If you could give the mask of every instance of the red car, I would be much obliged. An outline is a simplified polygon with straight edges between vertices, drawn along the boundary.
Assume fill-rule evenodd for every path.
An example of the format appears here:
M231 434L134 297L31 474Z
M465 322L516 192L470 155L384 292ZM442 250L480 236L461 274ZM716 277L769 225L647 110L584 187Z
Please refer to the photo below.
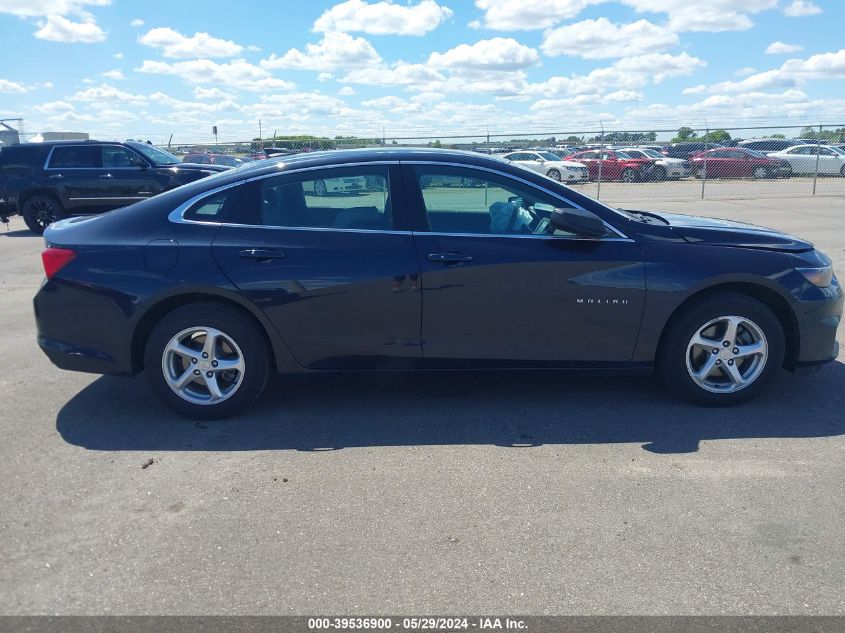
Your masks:
M654 160L642 158L634 158L620 151L612 150L590 150L568 155L565 160L580 162L588 167L590 180L598 180L599 164L601 164L601 180L620 180L624 182L633 182L641 180L648 180L650 174L654 167Z
M706 174L708 178L763 178L790 177L793 170L787 161L771 157L757 151L738 147L733 148L718 148L704 152L700 152L690 157L689 161L696 176L702 177L705 170L705 157L706 159Z
M238 158L224 154L219 154L208 152L193 152L186 155L183 160L184 163L201 164L217 164L232 167L238 167L244 162Z

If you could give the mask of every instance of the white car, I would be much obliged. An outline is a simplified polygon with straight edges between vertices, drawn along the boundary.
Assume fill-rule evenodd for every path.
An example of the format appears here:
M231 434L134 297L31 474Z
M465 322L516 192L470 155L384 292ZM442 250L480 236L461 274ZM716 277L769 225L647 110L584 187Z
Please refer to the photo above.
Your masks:
M542 174L557 181L568 182L586 182L589 178L589 172L587 166L579 162L562 160L550 152L536 151L517 151L503 155L502 158L520 166Z
M678 179L692 175L692 170L688 161L683 159L667 157L654 149L641 147L621 148L621 151L633 158L642 158L654 160L655 165L654 169L650 172L649 179L655 180Z
M768 154L768 156L787 161L791 166L794 174L814 174L818 163L818 173L828 175L840 175L845 176L845 151L835 146L827 146L815 144L793 146L781 151Z
M306 195L326 196L332 194L351 194L368 191L367 182L364 177L345 177L343 178L331 178L323 180L309 181L303 184L303 189Z

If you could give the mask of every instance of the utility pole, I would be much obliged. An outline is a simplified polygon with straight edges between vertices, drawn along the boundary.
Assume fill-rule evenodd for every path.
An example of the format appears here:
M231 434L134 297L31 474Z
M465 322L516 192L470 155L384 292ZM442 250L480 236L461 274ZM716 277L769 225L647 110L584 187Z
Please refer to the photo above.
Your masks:
M816 146L815 167L813 183L812 194L814 196L816 195L816 191L817 181L819 170L819 159L821 147L821 136L823 128L820 122L819 129L819 135L817 138Z
M262 123L260 119L259 119L258 123L259 127L259 140L262 140Z

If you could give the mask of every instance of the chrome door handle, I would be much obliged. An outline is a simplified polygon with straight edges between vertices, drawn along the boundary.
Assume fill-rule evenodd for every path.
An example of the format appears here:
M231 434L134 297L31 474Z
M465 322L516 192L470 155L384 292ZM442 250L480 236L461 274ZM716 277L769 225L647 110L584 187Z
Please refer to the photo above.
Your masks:
M254 259L261 261L269 261L273 259L281 259L286 257L285 253L283 251L272 249L251 248L239 251L239 257L243 258Z
M474 258L472 256L459 253L445 252L447 253L430 253L427 258L431 261L448 264L471 262Z

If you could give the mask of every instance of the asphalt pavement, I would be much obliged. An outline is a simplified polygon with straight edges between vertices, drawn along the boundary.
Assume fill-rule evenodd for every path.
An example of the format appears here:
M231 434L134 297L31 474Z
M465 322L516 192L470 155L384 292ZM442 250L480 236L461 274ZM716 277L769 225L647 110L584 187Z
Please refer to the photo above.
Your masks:
M197 423L178 418L155 401L142 378L124 379L61 372L36 349L31 299L41 280L40 241L15 217L9 233L0 232L0 312L3 329L0 416L0 614L509 614L844 614L845 355L810 377L780 373L773 389L757 401L731 409L698 408L678 402L650 378L575 377L553 373L440 374L275 380L263 399L239 420ZM845 203L838 197L669 202L642 186L634 207L701 213L771 225L812 239L845 270Z

